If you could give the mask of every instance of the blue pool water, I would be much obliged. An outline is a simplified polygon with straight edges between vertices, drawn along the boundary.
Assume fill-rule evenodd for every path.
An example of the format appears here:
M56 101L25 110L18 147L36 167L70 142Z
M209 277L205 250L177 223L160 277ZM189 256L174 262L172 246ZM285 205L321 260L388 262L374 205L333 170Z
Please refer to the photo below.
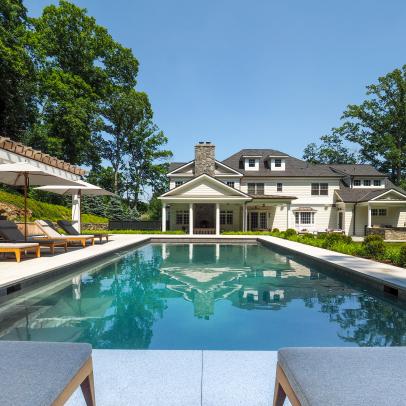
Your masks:
M373 346L406 345L406 308L402 303L386 297L340 277L339 271L333 271L295 255L287 255L257 244L150 244L109 259L25 292L2 304L0 308L0 338L10 340L37 340L90 342L96 348L147 349L216 349L273 350L285 346Z

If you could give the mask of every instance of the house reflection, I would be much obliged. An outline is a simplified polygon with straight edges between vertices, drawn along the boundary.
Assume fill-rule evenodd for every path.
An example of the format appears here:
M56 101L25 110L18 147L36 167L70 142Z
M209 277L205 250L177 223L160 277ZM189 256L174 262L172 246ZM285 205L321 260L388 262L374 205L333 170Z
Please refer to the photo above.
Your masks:
M260 245L251 245L248 250L246 245L201 245L197 244L179 245L164 244L161 249L165 252L161 255L163 259L160 269L166 288L179 294L186 300L192 302L194 307L194 315L199 318L209 319L214 313L214 305L216 301L226 299L231 301L234 307L249 309L264 309L277 310L284 306L292 299L314 294L314 280L323 280L325 276L313 271L309 268L296 262L288 257L269 250L264 250Z

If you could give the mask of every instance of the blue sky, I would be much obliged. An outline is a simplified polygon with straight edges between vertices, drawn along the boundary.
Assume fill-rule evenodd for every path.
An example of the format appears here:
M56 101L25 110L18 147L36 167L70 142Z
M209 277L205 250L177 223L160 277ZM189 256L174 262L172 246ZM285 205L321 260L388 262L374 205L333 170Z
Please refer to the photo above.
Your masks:
M315 0L169 0L74 0L75 4L83 7L123 45L132 48L140 63L138 89L148 93L155 113L155 121L169 138L169 147L174 153L174 160L189 160L193 158L193 145L200 140L209 140L217 145L217 159L223 159L242 148L275 148L301 158L303 148L338 124L341 113L349 103L359 103L364 99L366 85L375 82L378 77L406 63L405 52L406 26L406 2L402 0L343 0L337 1ZM24 0L31 16L38 16L45 5L57 2L49 0Z

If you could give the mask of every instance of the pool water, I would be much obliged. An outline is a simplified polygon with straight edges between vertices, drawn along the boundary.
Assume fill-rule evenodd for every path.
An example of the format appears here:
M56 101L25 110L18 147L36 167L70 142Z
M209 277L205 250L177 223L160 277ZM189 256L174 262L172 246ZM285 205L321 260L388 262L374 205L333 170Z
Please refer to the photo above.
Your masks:
M406 345L406 305L342 278L341 273L304 259L299 255L288 255L258 244L149 244L111 258L25 292L2 304L0 308L0 338L4 340L72 341L91 343L94 348L141 349L207 349L274 350L284 346L379 346Z

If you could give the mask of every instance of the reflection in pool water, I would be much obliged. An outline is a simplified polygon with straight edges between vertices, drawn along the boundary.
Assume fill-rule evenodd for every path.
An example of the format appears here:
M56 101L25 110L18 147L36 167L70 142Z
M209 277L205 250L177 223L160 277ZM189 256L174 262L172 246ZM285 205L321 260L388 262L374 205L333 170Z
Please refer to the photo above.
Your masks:
M0 309L0 338L4 340L79 341L89 342L96 348L229 349L275 349L285 346L343 346L366 345L371 346L406 345L406 310L404 304L378 296L351 282L347 284L334 273L294 255L287 256L257 244L150 244L113 258L107 262L78 272L22 294L2 305Z

